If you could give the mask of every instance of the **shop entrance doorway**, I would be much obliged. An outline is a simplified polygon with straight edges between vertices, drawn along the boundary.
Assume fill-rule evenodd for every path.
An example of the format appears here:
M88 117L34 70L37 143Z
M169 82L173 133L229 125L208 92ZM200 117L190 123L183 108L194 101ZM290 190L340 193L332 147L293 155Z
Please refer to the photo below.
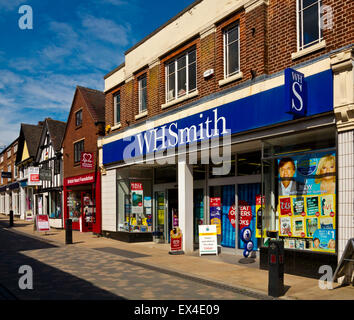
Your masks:
M170 243L170 233L173 227L177 226L179 225L178 206L178 189L168 189L167 193L168 199L168 213L167 211L168 216L167 218L168 224L167 235L168 243Z

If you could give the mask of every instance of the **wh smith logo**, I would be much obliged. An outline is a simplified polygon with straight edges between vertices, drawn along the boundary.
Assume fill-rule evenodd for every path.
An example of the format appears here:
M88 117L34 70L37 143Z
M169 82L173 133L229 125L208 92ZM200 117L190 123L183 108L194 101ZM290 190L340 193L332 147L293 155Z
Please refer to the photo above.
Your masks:
M306 113L305 97L306 91L306 84L304 74L290 68L285 70L285 84L286 96L285 94L287 108L287 112L290 113L301 116L304 116Z
M188 120L194 124L188 125L182 120L174 122L155 128L147 129L147 131L122 139L130 142L124 150L123 158L127 159L155 152L162 152L167 149L184 146L191 143L213 138L230 133L227 129L226 118L218 115L218 109L214 109L206 114L201 113L192 117L194 118ZM147 126L153 127L154 122L148 123ZM195 118L199 118L199 121L195 121Z

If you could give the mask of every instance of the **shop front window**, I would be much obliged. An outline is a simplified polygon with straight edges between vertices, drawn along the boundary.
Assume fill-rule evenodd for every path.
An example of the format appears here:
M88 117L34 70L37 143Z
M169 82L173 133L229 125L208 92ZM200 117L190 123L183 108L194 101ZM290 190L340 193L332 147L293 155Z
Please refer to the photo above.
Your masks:
M50 212L49 217L53 219L61 219L62 215L61 195L61 193L57 192L56 192L52 192L51 195L51 199Z
M124 169L118 170L117 192L118 204L118 231L133 232L152 232L153 221L152 216L152 169L140 168L128 168Z
M69 215L69 219L71 219L73 223L79 223L80 218L81 214L81 192L79 191L72 191L68 193L67 202L68 211Z
M298 135L283 139L283 143L288 142L285 154L279 141L270 141L264 143L263 173L264 214L263 227L263 244L267 245L267 230L276 230L280 238L284 240L284 247L288 249L307 250L318 252L335 253L337 240L336 223L337 218L336 205L336 162L335 131L322 132L322 140L314 141L313 137L317 135ZM289 151L289 145L295 139L304 143L294 145L293 152ZM316 146L323 147L317 150ZM305 140L311 140L307 144Z
M237 159L237 175L240 176L252 175L261 174L261 151L257 151L257 152L238 154Z

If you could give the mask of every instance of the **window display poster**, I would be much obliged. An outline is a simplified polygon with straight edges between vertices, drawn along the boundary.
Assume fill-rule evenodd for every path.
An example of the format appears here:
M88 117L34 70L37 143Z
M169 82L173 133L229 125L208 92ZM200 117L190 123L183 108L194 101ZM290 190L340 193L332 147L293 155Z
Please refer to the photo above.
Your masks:
M265 205L265 197L260 195L256 195L256 238L261 238L262 228L262 213L264 209ZM263 237L266 237L266 230L264 227L263 233Z
M131 213L134 214L143 214L143 187L142 183L135 182L131 182L131 198L132 196L131 202L132 204L131 209Z
M210 223L217 226L217 235L221 235L221 198L219 197L214 197L210 198Z
M278 191L279 197L278 206L280 235L284 236L300 238L306 238L312 243L311 250L329 252L334 252L336 235L335 224L335 217L336 203L335 199L336 193L336 160L335 153L325 152L283 158L278 160ZM297 249L303 249L303 242L299 241L301 239L294 239L294 242L288 242L289 247L293 247ZM289 199L291 204L289 209Z

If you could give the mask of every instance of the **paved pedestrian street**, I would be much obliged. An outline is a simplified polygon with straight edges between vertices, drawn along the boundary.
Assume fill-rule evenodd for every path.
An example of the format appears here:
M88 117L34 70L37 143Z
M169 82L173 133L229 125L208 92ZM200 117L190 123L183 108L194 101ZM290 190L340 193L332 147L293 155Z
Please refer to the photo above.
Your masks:
M220 288L204 283L197 279L184 277L164 269L153 268L139 261L139 256L143 257L147 255L138 255L128 251L116 251L105 248L85 248L73 245L69 246L54 244L8 230L0 226L0 241L1 245L0 254L0 284L18 299L31 300L43 299L50 300L60 299L73 300L89 299L100 300L124 299L145 300L173 300L196 299L204 300L241 299L245 300L256 299L257 295L237 293L229 288ZM33 290L20 290L19 285L20 276L19 269L23 264L31 267L33 271Z

